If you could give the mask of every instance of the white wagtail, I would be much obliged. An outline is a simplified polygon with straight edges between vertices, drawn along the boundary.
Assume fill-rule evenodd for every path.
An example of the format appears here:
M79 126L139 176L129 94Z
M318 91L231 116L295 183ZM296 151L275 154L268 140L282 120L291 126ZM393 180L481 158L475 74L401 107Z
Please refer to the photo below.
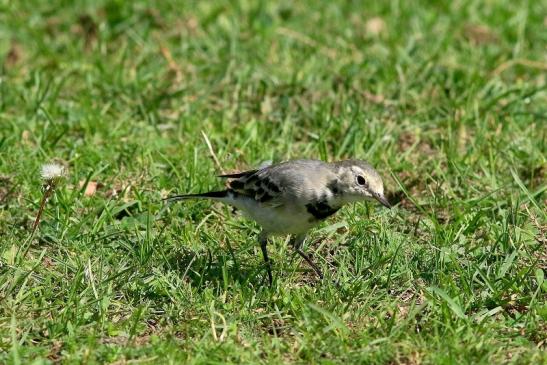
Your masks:
M322 280L323 276L319 268L301 248L309 229L336 213L345 204L366 200L376 200L389 209L390 205L385 197L382 179L372 166L362 160L348 160L330 163L316 160L293 160L253 170L218 176L229 179L227 189L197 194L177 195L166 199L170 201L197 198L205 198L223 202L243 211L245 215L253 219L263 228L258 238L266 265L270 284L272 280L271 266L266 247L269 235L292 235L291 244L299 255L307 261Z

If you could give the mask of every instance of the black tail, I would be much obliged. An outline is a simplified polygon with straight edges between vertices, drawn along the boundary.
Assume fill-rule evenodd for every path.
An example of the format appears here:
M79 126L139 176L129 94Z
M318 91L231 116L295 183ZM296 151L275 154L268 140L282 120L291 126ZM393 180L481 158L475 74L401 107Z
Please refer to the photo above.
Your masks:
M174 201L197 198L223 198L228 196L228 190L223 190L225 191L215 191L203 193L195 194L175 195L161 200Z
M240 178L245 176L249 176L257 172L259 170L248 170L250 171L246 171L237 173L226 174L218 175L218 177L223 178L232 178L230 179Z

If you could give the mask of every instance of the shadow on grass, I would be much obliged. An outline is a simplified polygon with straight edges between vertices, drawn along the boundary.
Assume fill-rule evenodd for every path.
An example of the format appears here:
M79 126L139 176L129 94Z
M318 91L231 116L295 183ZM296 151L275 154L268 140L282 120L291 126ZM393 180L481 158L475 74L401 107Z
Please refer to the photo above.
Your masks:
M176 253L168 259L169 266L177 269L181 274L184 280L190 282L192 286L201 289L208 287L225 287L235 283L241 286L250 286L254 287L269 286L266 271L266 266L263 262L257 263L254 259L250 262L241 262L240 259L244 255L235 256L221 251L211 252L211 250L197 252L187 251Z

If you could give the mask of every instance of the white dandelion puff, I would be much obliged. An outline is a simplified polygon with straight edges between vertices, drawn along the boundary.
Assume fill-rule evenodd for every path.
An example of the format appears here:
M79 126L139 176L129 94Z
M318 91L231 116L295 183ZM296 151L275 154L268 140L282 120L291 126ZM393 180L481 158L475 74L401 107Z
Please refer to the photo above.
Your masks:
M47 181L54 181L59 179L65 176L66 171L64 167L62 165L55 163L48 163L50 164L46 164L42 165L41 172L41 178Z

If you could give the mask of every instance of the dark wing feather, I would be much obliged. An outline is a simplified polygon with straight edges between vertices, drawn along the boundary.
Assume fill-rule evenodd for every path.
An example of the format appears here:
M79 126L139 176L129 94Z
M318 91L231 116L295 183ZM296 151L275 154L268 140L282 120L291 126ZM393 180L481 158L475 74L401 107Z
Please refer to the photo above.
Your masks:
M275 198L279 196L281 192L281 188L269 179L267 174L262 173L266 169L260 169L240 173L225 175L221 176L231 179L228 183L230 189L239 194L252 198L261 203L267 203L273 205L278 205Z

